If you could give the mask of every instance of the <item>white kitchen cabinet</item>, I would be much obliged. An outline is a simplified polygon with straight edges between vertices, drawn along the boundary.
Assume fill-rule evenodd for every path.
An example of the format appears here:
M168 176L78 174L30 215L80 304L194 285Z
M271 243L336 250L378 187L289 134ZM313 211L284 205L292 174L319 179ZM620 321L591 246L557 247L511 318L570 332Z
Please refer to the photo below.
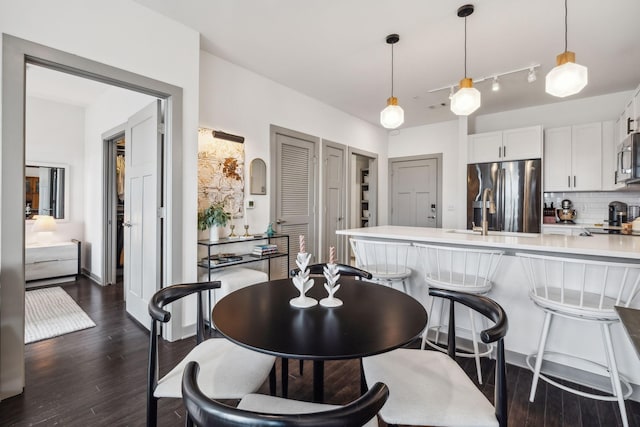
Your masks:
M468 136L468 163L482 163L498 161L506 161L539 158L542 156L542 126L533 126L524 128L512 129L501 131L473 134Z
M616 179L617 145L618 145L616 125L613 121L602 122L602 191L611 191L626 187L624 183L615 183Z
M598 122L588 124L549 129L545 130L544 153L543 161L544 167L544 191L548 192L559 191L600 191L602 187L602 124Z
M635 113L634 100L633 98L628 101L622 114L620 120L619 126L620 138L620 142L629 134L633 132L637 129L636 115Z

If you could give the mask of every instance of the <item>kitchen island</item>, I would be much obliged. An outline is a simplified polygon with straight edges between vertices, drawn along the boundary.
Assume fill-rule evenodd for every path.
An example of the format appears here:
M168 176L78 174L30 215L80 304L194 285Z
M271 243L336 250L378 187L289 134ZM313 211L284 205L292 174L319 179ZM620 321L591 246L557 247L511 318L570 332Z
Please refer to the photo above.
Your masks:
M434 244L448 246L488 248L505 250L505 254L495 276L493 289L488 296L497 301L506 310L509 320L509 331L505 340L508 362L525 367L524 357L536 351L543 322L544 314L528 297L528 284L521 263L515 256L515 252L528 252L566 257L636 263L640 263L640 237L621 235L601 235L583 236L549 235L523 233L491 232L486 236L467 230L456 230L432 228L393 226L379 226L336 231L341 235L372 240L386 240ZM552 326L548 346L549 350L572 355L606 364L599 327L569 319L557 319ZM620 323L612 327L615 352L621 374L627 377L634 386L633 400L640 400L640 362ZM582 383L591 385L610 384L608 379L598 375L588 366L576 366L575 362L560 360L558 364L550 364L549 368L557 374L579 379ZM417 256L417 250L410 254L408 265L414 270L409 282L409 292L429 309L429 297L423 277L423 266ZM640 309L640 296L631 305ZM467 315L457 316L462 326ZM432 318L439 317L439 312L429 313Z

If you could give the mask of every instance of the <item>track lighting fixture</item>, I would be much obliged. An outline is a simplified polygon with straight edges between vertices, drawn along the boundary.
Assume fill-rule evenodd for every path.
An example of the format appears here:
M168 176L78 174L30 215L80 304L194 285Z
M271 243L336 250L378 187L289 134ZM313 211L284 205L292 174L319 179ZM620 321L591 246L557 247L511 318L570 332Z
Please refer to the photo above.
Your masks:
M527 79L528 83L532 83L536 81L537 79L537 75L534 67L531 67L529 70L527 77Z
M568 13L567 0L565 0L565 51L556 57L557 65L546 75L546 92L554 96L563 97L573 95L581 91L588 84L588 72L586 67L575 63L575 53L567 50L567 19Z
M393 47L400 39L398 34L389 34L386 39L386 43L391 44L391 97L387 99L387 106L380 112L380 121L383 127L390 129L395 129L404 123L404 111L398 104L398 100L393 94L393 64Z
M464 51L464 77L460 82L459 89L454 95L451 100L451 111L457 115L467 116L471 114L479 108L481 104L481 95L479 91L473 87L473 83L472 79L467 77L467 33L466 18L474 12L474 5L469 4L460 7L457 12L458 17L464 18L465 25L464 42L465 40Z
M496 92L500 90L500 83L498 82L498 78L496 75L493 79L492 87L492 91Z

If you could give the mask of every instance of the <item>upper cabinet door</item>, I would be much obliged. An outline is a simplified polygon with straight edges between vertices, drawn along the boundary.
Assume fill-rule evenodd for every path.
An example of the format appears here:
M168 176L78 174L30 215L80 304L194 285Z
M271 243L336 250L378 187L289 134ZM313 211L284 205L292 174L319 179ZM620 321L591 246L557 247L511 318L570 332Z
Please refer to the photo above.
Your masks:
M570 191L571 188L572 128L568 126L566 127L554 128L545 130L543 167L544 173L544 191L548 192L557 191Z
M533 126L524 128L512 129L501 131L473 134L468 136L468 163L484 163L489 162L518 160L542 158L542 144L543 142L541 126Z
M634 123L634 127L635 131L636 131L640 130L640 124L639 126L640 116L640 87L638 87L635 92L633 100L634 110L633 118L635 119Z
M502 160L521 160L538 158L542 157L543 138L542 133L542 126L532 126L532 127L504 130L502 133L502 141L503 145L502 154Z
M572 191L598 191L602 189L602 124L599 122L580 125L572 126Z
M502 131L495 132L490 132L468 135L468 163L480 163L493 162L502 160Z

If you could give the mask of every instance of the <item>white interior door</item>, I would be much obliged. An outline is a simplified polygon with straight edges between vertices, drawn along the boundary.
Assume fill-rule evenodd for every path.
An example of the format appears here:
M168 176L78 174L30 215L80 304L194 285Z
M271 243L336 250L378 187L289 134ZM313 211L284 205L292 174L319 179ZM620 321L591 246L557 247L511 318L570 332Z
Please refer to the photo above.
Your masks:
M312 261L317 262L317 241L316 186L316 158L317 142L296 132L278 129L274 134L274 169L275 173L274 212L279 233L290 235L290 264L291 268L295 267L295 257L299 250L299 235L305 235L306 252L313 254Z
M323 143L323 174L324 226L324 236L319 262L328 262L329 247L336 247L336 256L337 260L343 260L343 251L342 236L337 236L336 231L345 228L346 205L345 158L345 147L338 144L331 144Z
M123 277L127 312L145 327L149 327L148 303L153 294L158 290L161 278L160 269L160 229L159 212L161 199L159 182L160 177L162 135L160 131L161 101L157 100L128 119L125 131L126 148L125 159L124 266Z
M426 227L436 227L438 213L437 198L437 159L432 158L416 160L392 161L392 200L391 224L396 225Z

